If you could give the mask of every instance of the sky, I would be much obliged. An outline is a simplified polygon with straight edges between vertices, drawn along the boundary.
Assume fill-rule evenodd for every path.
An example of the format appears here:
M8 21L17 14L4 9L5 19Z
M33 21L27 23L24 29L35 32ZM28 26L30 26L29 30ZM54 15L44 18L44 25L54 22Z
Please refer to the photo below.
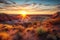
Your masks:
M53 14L59 11L60 11L60 0L0 0L0 13L15 14L20 14L21 11L26 11L28 15L29 14Z

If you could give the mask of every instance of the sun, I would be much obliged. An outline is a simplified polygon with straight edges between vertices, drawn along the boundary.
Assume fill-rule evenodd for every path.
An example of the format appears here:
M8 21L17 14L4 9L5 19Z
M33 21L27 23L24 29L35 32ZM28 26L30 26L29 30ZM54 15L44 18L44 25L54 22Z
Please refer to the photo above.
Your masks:
M27 11L20 11L20 13L22 17L26 17L27 13Z

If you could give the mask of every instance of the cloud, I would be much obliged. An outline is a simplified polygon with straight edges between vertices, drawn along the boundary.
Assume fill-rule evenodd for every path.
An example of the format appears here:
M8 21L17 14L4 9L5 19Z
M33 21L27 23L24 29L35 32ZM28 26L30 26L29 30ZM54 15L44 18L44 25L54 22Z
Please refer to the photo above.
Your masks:
M17 5L15 3L13 7L13 4L9 5L9 4L6 5L1 8L0 7L0 12L1 10L9 13L10 12L11 13L15 13L16 12L17 13L21 10L25 10L30 12L33 13L45 13L43 12L47 13L45 12L49 13L53 12L53 13L57 11L59 11L60 5L48 5L40 4L32 3L34 4L29 4ZM3 9L2 10L2 8L3 8Z
M60 5L59 5L57 7L60 11Z
M32 4L23 8L27 9L38 10L53 10L58 9L58 5L46 5L40 4L42 5L38 4Z
M0 3L9 4L14 3L12 4L16 4L16 3L10 0L0 0Z
M50 5L46 6L48 5L45 5L41 4L43 5L37 4L26 4L22 5L18 5L16 6L10 5L5 5L5 7L3 8L12 10L15 9L13 10L17 9L18 11L18 9L27 10L35 10L33 11L37 10L41 10L39 11L43 10L47 10L45 11L50 10L56 10L60 8L60 6L56 5ZM15 3L15 5L16 5L16 4Z
M0 0L0 3L10 4L6 1L8 0Z

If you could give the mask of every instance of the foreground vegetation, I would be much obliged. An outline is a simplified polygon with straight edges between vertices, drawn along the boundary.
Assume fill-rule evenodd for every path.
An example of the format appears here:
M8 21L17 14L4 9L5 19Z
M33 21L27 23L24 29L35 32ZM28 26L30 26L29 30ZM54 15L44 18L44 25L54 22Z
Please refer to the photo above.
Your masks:
M50 19L43 21L42 23L41 22L34 22L34 23L31 23L28 25L27 23L26 26L21 24L12 24L12 25L11 24L2 24L2 23L0 23L0 40L60 40L60 19L59 16L54 18L54 17ZM26 27L27 26L27 27Z

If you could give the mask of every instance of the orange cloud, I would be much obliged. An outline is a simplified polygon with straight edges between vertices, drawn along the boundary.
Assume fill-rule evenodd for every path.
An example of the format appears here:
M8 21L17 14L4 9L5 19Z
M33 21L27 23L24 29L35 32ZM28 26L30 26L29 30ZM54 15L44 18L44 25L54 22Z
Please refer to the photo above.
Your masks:
M49 6L44 5L34 4L27 4L29 5L25 4L23 5L16 5L18 6L14 5L16 6L8 5L4 5L6 6L2 7L2 10L0 7L0 13L4 13L11 14L21 14L19 12L24 10L30 13L27 14L53 14L58 11L59 11L59 5L47 5ZM24 5L25 5L25 6L24 7Z

